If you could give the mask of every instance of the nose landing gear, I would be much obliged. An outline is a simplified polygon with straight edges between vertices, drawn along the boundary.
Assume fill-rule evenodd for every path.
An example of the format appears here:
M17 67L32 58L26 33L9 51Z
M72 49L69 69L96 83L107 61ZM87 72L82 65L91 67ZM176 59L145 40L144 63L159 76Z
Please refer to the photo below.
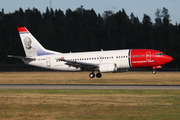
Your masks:
M151 72L154 74L156 74L156 70L155 69Z
M90 78L94 78L95 76L94 72L90 73L89 76ZM97 79L98 78L101 78L102 74L100 72L96 74Z
M153 69L152 73L155 74L156 74L156 70L154 69L162 68L162 66L154 66Z

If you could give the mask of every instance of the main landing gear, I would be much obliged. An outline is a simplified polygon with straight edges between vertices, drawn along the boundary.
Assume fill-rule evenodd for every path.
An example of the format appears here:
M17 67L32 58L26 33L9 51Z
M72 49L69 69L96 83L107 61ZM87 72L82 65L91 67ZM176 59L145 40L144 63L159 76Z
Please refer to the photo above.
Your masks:
M94 72L90 73L89 76L90 78L94 78L95 76ZM101 78L102 75L99 71L96 75L97 78Z

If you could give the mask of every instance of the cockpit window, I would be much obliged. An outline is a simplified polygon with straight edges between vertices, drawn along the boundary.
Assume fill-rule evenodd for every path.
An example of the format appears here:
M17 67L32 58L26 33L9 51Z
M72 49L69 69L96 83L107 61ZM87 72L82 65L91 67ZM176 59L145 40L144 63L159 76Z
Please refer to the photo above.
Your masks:
M165 55L165 53L156 53L156 55L161 56L161 55Z

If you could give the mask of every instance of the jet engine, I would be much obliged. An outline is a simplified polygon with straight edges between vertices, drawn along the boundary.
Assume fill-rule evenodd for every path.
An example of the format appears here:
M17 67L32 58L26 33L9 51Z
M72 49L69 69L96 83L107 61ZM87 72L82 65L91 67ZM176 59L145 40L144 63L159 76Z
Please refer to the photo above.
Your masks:
M104 72L112 72L117 71L117 65L114 63L110 63L106 64L100 64L99 66L99 70L101 73Z

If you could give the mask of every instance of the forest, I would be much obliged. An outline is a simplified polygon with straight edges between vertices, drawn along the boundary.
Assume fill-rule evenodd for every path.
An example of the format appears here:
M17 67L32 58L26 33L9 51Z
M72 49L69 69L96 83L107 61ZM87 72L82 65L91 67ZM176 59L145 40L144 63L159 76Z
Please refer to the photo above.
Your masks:
M176 24L171 24L170 14L167 8L158 9L154 10L155 20L152 20L149 15L145 14L144 13L142 21L132 13L128 16L124 9L120 10L115 13L112 11L105 11L102 15L98 14L92 9L85 9L81 6L73 11L70 9L68 9L64 12L60 9L53 10L53 9L46 8L46 12L42 13L36 8L23 10L22 7L12 13L4 13L3 7L0 13L0 64L23 64L22 60L7 58L7 55L25 56L25 55L19 35L17 27L26 27L43 46L47 49L65 53L68 52L93 51L107 50L128 49L139 49L143 48L154 49L162 51L166 54L173 57L173 61L164 66L170 68L180 68L180 24L176 22Z

